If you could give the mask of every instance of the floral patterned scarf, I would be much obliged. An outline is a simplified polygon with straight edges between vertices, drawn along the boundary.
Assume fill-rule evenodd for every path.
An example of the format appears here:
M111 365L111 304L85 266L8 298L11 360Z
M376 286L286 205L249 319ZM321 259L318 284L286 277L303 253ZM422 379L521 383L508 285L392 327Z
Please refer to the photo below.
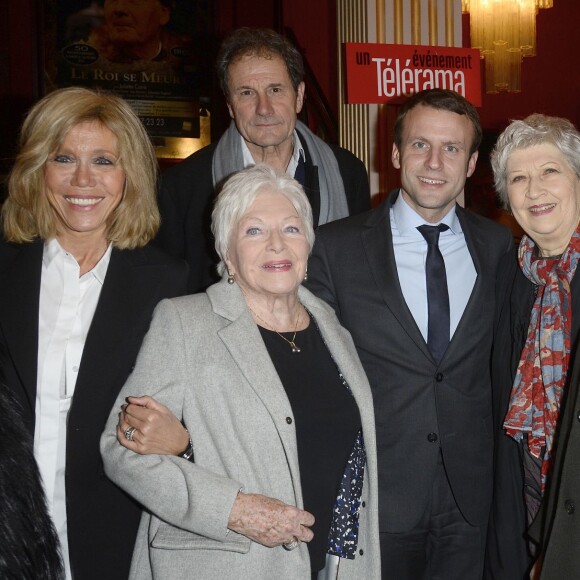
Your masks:
M541 476L542 491L544 491L551 464L553 442L567 375L571 342L572 306L570 284L575 272L580 254L580 226L574 233L564 254L558 259L541 258L537 256L535 243L526 235L522 239L519 248L519 263L524 274L538 289L531 315L526 342L522 352L511 394L510 402L504 424L507 434L519 442L527 432L529 453L541 459L543 447L545 451L542 461Z

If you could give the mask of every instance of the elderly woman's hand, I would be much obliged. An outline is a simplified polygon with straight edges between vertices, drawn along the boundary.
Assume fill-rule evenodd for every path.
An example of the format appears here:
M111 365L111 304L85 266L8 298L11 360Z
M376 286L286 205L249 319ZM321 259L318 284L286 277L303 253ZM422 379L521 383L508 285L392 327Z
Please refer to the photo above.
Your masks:
M185 451L190 441L188 432L176 416L166 407L148 395L141 397L127 397L127 404L122 406L122 410L119 414L119 419L117 431L117 437L121 445L137 453L144 454L178 455ZM127 438L126 433L129 428L135 428L132 434L132 441Z
M267 547L273 547L285 544L289 544L296 540L308 543L313 537L313 532L309 529L315 522L314 516L310 513L272 498L261 495L239 493L235 501L229 517L228 528L249 538L254 541Z

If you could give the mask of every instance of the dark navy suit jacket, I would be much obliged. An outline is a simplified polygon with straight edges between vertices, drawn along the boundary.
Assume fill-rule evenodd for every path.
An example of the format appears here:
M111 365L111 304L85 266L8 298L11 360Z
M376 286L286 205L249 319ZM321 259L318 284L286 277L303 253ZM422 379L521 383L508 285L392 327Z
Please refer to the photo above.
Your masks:
M404 299L399 283L393 248L389 211L398 194L396 189L378 209L323 226L317 230L315 247L309 264L309 289L333 306L341 322L351 333L372 389L376 418L379 486L379 524L382 532L401 533L415 528L426 508L440 451L456 502L465 518L473 526L487 523L492 491L492 398L490 372L496 274L499 259L512 248L512 235L506 228L457 206L457 212L477 274L476 281L463 315L446 352L439 365L432 357L425 341Z

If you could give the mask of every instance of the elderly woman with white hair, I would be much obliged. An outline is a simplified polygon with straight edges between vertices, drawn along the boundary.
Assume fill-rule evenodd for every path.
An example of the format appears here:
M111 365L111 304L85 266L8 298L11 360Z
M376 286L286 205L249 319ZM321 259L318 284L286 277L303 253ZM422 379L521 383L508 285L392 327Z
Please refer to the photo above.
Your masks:
M494 340L493 373L496 438L495 462L496 468L495 490L488 545L488 577L496 580L529 578L529 570L537 548L526 539L526 530L538 517L538 513L554 472L553 460L559 438L561 417L570 389L570 371L580 332L580 278L576 275L580 253L580 132L566 119L534 114L523 120L513 121L499 137L491 158L497 192L505 207L510 210L525 233L519 246L518 259L507 260L498 276L497 328Z
M380 578L379 569L375 433L371 391L350 336L339 324L332 309L300 285L306 276L308 256L314 241L311 208L299 183L286 176L279 176L264 164L237 173L227 181L216 202L212 225L223 279L201 294L160 303L133 372L122 391L102 437L101 448L107 475L146 508L134 553L131 578L180 579L195 577L229 579ZM125 439L123 419L117 424L117 409L128 396L151 395L182 419L191 436L194 462L173 456L135 453Z

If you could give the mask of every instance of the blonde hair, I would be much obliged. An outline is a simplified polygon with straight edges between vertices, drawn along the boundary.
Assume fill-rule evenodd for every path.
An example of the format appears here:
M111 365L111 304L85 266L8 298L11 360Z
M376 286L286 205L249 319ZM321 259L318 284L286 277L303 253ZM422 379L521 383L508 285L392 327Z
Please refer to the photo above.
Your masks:
M8 196L2 208L2 225L6 240L19 243L30 242L37 238L45 240L56 237L59 221L45 194L44 170L48 159L62 144L68 132L79 123L96 121L111 131L116 137L120 164L125 174L125 189L122 201L109 217L107 227L107 240L119 249L131 249L145 245L154 237L159 227L160 217L156 201L157 163L154 149L142 124L127 102L113 94L77 87L71 87L54 91L43 98L31 109L22 127L19 143L19 151L8 181Z

